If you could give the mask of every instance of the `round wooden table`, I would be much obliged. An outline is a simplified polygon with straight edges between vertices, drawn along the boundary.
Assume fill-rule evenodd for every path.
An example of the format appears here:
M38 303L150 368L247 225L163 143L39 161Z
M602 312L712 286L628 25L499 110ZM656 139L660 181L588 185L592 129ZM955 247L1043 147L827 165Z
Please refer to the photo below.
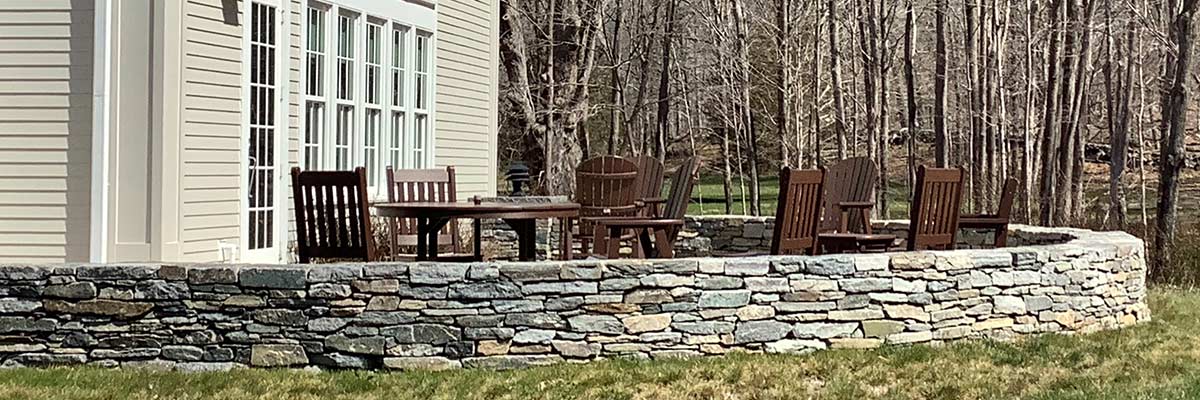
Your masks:
M556 218L560 220L562 227L562 237L560 243L560 258L568 261L572 255L572 224L579 215L580 205L576 203L528 203L472 202L456 203L434 202L410 202L406 203L382 203L374 204L376 215L382 217L412 218L417 220L417 261L437 260L438 232L452 219L474 219L474 244L475 258L481 259L481 230L479 220L484 219L501 219L517 233L519 245L518 258L522 261L532 261L536 259L536 220Z

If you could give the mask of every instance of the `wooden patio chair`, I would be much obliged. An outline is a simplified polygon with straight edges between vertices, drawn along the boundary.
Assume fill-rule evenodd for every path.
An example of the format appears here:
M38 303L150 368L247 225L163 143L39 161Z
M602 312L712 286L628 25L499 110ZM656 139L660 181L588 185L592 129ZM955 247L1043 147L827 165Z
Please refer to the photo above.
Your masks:
M637 200L638 194L637 180L639 175L637 166L633 161L615 156L602 156L587 160L580 164L576 170L576 192L573 200L581 206L578 233L575 237L581 244L583 254L591 253L589 245L594 245L597 238L594 234L595 226L593 218L600 217L628 217L638 215L641 209ZM633 239L633 235L624 233L622 240Z
M820 232L838 232L842 233L857 232L871 234L870 214L874 206L875 184L878 179L878 171L874 162L868 157L856 157L843 160L832 166L825 175L824 190L825 188L824 215L820 227Z
M640 247L645 255L660 258L674 258L674 244L685 223L685 216L697 177L698 163L696 158L692 157L686 159L671 177L671 187L660 216L594 218L595 230L594 235L607 236L602 242L606 245L604 250L608 258L619 258L619 240L620 234L630 230L636 232L635 247ZM653 247L651 247L651 236L653 236Z
M815 255L818 251L818 231L821 224L820 217L824 187L827 175L824 168L813 170L795 170L785 167L780 174L780 186L771 249L771 255L781 255L802 254Z
M662 206L666 201L662 196L662 189L664 178L664 172L665 168L662 162L653 156L644 155L635 158L638 168L638 176L637 185L638 197L637 201L641 202L643 207L643 215L649 217L658 217L662 216Z
M391 166L386 169L387 183L387 197L389 203L428 202L457 203L455 170L451 165L443 169L416 169L394 170ZM395 260L415 260L417 255L402 252L401 249L414 249L417 243L417 222L415 218L391 218L389 222L390 231L391 257ZM450 253L437 255L439 260L455 262L478 261L480 252L468 254L463 251L457 221L452 220L439 232L438 243L449 243ZM475 236L479 236L479 227L475 226Z
M372 261L376 260L368 203L366 170L360 166L353 171L302 171L296 167L291 170L294 200L298 256L301 263L312 263L315 259L326 260L343 260Z
M960 168L951 168L945 169L921 167L917 170L914 198L910 214L910 222L906 250L954 250L956 246L962 196L964 171Z
M959 221L959 228L991 229L994 230L994 246L997 248L1007 247L1008 228L1010 221L1011 211L1015 196L1018 188L1019 182L1016 178L1008 178L1003 186L999 205L996 214L984 214L962 215Z

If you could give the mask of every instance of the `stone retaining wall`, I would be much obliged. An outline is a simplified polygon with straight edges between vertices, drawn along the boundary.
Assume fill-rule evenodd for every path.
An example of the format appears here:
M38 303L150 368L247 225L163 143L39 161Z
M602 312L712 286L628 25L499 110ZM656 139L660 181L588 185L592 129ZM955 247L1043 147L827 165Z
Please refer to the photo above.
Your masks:
M719 354L731 351L800 352L829 348L854 348L984 337L1002 339L1043 332L1080 333L1122 327L1148 320L1142 241L1126 234L1062 229L1021 228L1022 235L1070 237L1067 243L1004 249L806 257L458 264L417 263L303 266L156 265L0 265L0 365L8 367L68 364L208 370L244 367L287 367L433 369L467 367L505 368L612 357L662 358Z

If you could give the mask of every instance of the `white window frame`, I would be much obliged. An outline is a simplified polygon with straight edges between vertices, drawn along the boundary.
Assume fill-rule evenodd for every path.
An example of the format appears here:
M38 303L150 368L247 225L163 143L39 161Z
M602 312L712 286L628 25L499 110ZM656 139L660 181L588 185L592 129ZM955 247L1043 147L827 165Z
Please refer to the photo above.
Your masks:
M321 170L326 166L326 162L329 158L325 150L330 127L329 118L329 95L331 83L329 79L329 60L333 55L330 46L329 28L330 12L329 7L316 3L305 5L304 10L302 34L304 38L302 52L304 73L301 85L302 109L304 116L301 133L300 166L306 170ZM310 39L309 35L310 19L314 10L318 10L322 28L325 32L321 45L323 51L319 53L310 51L308 47ZM309 76L311 72L309 59L310 55L317 55L321 57L319 79L322 85L320 93L309 94ZM316 127L316 143L309 142L309 130L313 128L309 110L312 105L320 106L319 118L314 119L320 125ZM310 149L316 153L314 162L310 165L308 161Z
M416 2L401 0L308 0L305 5L306 17L310 6L325 9L326 66L324 99L312 99L326 102L323 135L319 143L322 162L318 164L320 169L339 169L335 162L339 107L354 107L353 128L349 140L349 167L364 165L368 110L378 111L379 117L374 144L374 163L366 166L371 176L372 195L378 198L386 194L384 169L389 166L396 168L433 167L435 158L434 143L437 98L436 94L437 18L434 2ZM337 56L338 16L348 13L358 16L353 22L355 39L354 100L339 100L337 94ZM380 26L380 62L376 85L379 89L378 104L367 104L365 86L367 66L367 23ZM423 111L415 108L416 37L418 32L427 33L429 42L427 82L428 106ZM395 50L392 35L395 29L405 29L404 45L405 77L403 98L404 106L393 105L392 54ZM414 158L413 146L418 142L415 136L415 117L418 113L426 116L427 127L421 141L426 147L418 160ZM300 90L301 94L307 94L307 51L303 51L305 71ZM395 143L393 132L398 115L401 125L400 143ZM306 46L309 34L307 20L301 33L302 41ZM394 166L392 154L398 148L401 153L401 163ZM307 115L299 121L303 124L308 120ZM308 112L306 100L304 112Z
M288 164L287 139L289 135L288 116L288 76L290 45L290 24L281 22L287 21L289 16L288 2L277 0L254 0L242 2L242 96L245 102L241 113L242 137L240 149L239 220L239 232L240 262L277 262L282 259L286 251L287 225L286 169ZM251 224L248 195L250 191L249 174L250 165L248 151L252 132L250 122L251 76L251 45L252 9L255 3L275 8L275 62L274 69L276 89L272 100L275 112L273 144L274 148L274 165L273 176L268 178L272 181L273 196L272 239L269 247L251 250L249 229Z

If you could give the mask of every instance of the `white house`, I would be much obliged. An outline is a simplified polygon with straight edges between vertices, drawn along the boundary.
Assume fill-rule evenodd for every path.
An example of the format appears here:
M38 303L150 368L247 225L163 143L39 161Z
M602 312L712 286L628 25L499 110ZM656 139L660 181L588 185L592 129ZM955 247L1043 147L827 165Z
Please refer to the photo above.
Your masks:
M0 262L216 261L236 251L242 262L287 261L291 206L288 169L296 165L309 169L344 169L366 165L378 187L386 165L400 168L456 166L461 197L493 194L496 184L498 0L0 0Z

